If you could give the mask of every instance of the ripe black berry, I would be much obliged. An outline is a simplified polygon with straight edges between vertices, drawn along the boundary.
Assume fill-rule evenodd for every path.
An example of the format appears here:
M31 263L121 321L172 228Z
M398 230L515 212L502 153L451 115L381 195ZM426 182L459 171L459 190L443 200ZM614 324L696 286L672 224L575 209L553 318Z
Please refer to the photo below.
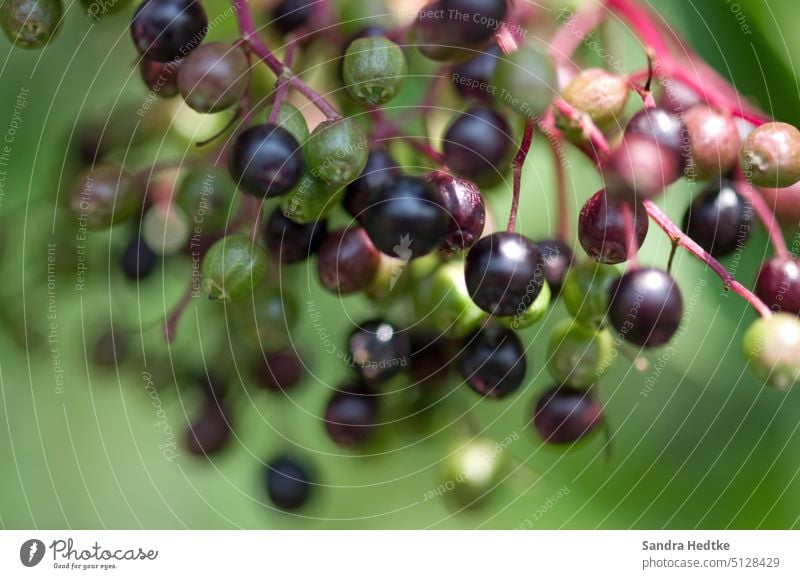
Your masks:
M499 27L506 19L508 9L507 0L442 0L442 6L445 16L448 20L447 28L452 40L461 46L472 46L481 44L491 39Z
M237 185L250 195L269 198L279 196L293 188L300 181L304 164L300 146L294 136L285 129L276 125L264 124L250 127L238 135L232 146L229 159L229 168L232 176Z
M681 293L675 282L668 273L657 269L637 269L628 272L609 286L609 321L625 340L644 347L657 347L668 342L680 325L683 309Z
M129 279L134 281L144 279L150 275L154 269L159 258L138 234L129 243L124 250L120 260L120 266L125 276Z
M419 177L403 176L390 182L370 196L367 209L363 212L362 223L374 245L384 254L406 260L417 258L434 250L441 242L448 228L448 216L444 208L441 195L433 184Z
M271 20L270 24L274 25L282 34L287 34L307 24L313 14L314 6L319 0L281 0L271 11Z
M625 130L625 136L640 135L672 151L681 158L682 162L685 162L688 152L689 139L686 129L680 117L663 108L657 107L641 110L630 119Z
M447 231L440 244L440 248L447 256L471 248L481 236L485 226L486 214L485 204L479 188L470 181L442 174L438 174L431 179L438 188L442 198L443 207L447 213L449 223Z
M727 179L721 179L711 185L697 197L687 209L683 221L683 230L704 249L717 258L726 256L743 246L749 235L752 224L752 209L737 191L733 182Z
M186 448L191 454L199 456L215 454L224 448L229 440L232 433L226 410L218 402L207 402L203 407L197 420L190 425L186 434Z
M270 501L278 508L289 511L298 509L307 503L313 491L313 487L309 474L302 464L293 458L284 455L274 458L266 465L265 478L267 491Z
M295 352L287 350L282 350L259 357L255 369L255 374L259 385L267 391L278 393L284 392L293 388L299 384L303 375L303 363Z
M282 263L289 264L303 261L315 253L325 238L327 231L327 221L323 220L306 224L298 224L287 217L279 208L275 208L264 226L264 236L266 247L273 255L277 256Z
M526 360L524 348L519 338L513 331L490 324L468 339L457 360L458 370L468 386L481 395L497 399L505 397L516 391L522 384L526 371Z
M476 182L480 185L489 185L499 182L508 168L513 142L510 126L502 115L492 109L484 107L474 107L459 115L448 128L443 138L443 156L446 165L456 174Z
M540 292L545 279L544 274L544 263L539 249L531 240L517 233L499 232L480 239L470 250L466 258L465 277L467 288L473 300L480 308L489 313L500 316L513 316L528 305L532 304Z
M336 444L346 447L357 447L366 443L374 432L377 425L378 402L375 394L363 386L348 386L334 393L329 400L325 412L325 427L330 437Z
M408 366L408 358L410 354L408 335L404 332L398 331L391 323L377 319L360 323L351 333L347 341L348 361L358 375L365 381L371 383L382 383L399 373L404 368Z
M578 389L562 386L549 389L538 399L534 409L533 424L537 432L546 442L556 444L564 444L576 442L601 425L604 419L601 404L595 399L591 390Z
M563 282L569 269L572 264L574 256L572 251L563 241L556 239L549 239L547 240L541 240L536 242L543 259L544 267L544 274L547 282L554 296L559 296Z
M339 230L329 233L318 250L317 269L321 284L329 291L343 295L354 293L365 289L372 281L378 272L381 261L380 254L371 241L364 229L360 228Z
M138 8L131 22L130 29L134 43L140 54L150 59L165 62L184 57L202 42L208 28L207 17L200 0L146 0Z
M343 201L343 205L350 215L360 220L363 212L367 207L369 196L391 181L400 176L401 168L395 159L387 151L380 149L372 149L369 154L366 165L360 176L347 186L346 194Z
M581 211L579 217L579 242L589 256L600 263L615 264L626 261L628 257L629 241L628 235L633 235L634 241L631 247L634 251L641 247L648 230L648 219L645 209L640 203L633 204L611 197L605 190L601 190L587 200Z
M492 79L501 51L497 44L491 44L476 56L454 67L452 77L453 86L463 98L475 101L484 104L490 104L493 98L491 91Z
M755 293L764 303L774 311L781 311L794 314L800 314L800 264L796 259L775 257L765 262L760 269L756 283Z

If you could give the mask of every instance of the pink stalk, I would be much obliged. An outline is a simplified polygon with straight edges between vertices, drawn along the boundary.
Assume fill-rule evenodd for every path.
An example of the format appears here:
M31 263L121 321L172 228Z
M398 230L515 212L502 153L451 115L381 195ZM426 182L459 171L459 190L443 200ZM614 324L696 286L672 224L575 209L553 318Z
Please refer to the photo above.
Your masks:
M521 185L521 176L524 163L531 147L535 124L532 120L528 120L525 125L524 133L518 150L512 163L513 179L512 203L507 228L507 232L514 232L518 213Z
M739 171L736 182L738 190L743 196L753 207L757 216L764 226L773 245L777 256L784 258L789 257L789 251L784 237L776 221L774 213L769 207L760 192L745 179L743 175Z

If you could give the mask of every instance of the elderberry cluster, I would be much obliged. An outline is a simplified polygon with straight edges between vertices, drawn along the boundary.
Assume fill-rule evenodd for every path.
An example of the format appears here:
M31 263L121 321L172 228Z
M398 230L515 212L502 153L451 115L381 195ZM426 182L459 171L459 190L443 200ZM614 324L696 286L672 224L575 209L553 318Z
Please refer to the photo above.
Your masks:
M245 377L280 398L303 382L308 368L296 350L301 286L313 284L345 300L364 298L374 314L355 323L343 345L332 345L349 377L331 393L318 413L331 442L348 449L369 448L380 431L396 422L386 395L402 390L405 415L415 414L417 405L447 404L444 385L466 387L490 404L524 392L534 365L546 366L553 384L533 396L524 423L545 445L569 445L600 431L606 422L598 384L614 360L615 343L647 350L668 344L683 321L683 298L668 268L639 265L635 255L656 226L719 273L726 285L745 296L761 315L744 336L746 359L762 381L786 391L800 378L800 263L787 252L775 224L767 223L778 250L762 267L752 293L717 262L744 246L757 220L772 216L764 195L780 196L800 181L800 132L714 90L675 81L672 90L651 93L652 69L644 77L564 64L564 52L520 33L526 13L508 0L434 0L405 26L370 16L385 10L380 3L283 0L259 18L267 25L257 31L248 4L234 0L240 38L205 41L210 19L199 0L143 0L131 18L130 30L142 82L160 100L176 99L203 116L230 110L230 122L211 140L173 166L134 171L108 160L109 146L85 137L82 158L87 166L70 193L70 210L84 226L95 231L130 224L133 234L116 257L125 276L136 283L151 276L161 262L196 262L197 278L189 286L217 304L239 341L232 347L251 372ZM569 235L570 216L558 216L567 227L529 237L515 230L519 197L538 196L548 204L564 191L531 191L520 178L537 131L558 145L568 142L595 163L604 183L579 209L576 235ZM184 439L193 455L214 455L232 444L236 421L230 375L195 379L205 401ZM500 480L504 459L484 437L461 440L442 473L462 507L480 503ZM265 460L265 489L274 506L286 510L302 508L319 489L317 475L305 456L291 450ZM7 0L0 18L5 34L20 47L40 47L52 41L62 16L59 0ZM334 89L316 91L292 69L296 54L323 43L337 54ZM432 80L429 98L407 118L389 109L415 74L430 70L431 62L441 62L451 87ZM678 227L653 202L681 178L703 181L704 189L689 205ZM550 331L546 360L534 360L521 331L542 321L559 298L570 315ZM437 99L458 104L437 142L405 131L437 106ZM492 210L491 194L512 201L508 226ZM100 345L99 360L116 365L126 348ZM167 318L164 335L171 340L188 297ZM89 15L99 16L125 5L86 4ZM258 99L253 87L267 68L270 88ZM300 267L305 281L287 289L281 281ZM267 35L282 42L282 58L263 41ZM674 64L677 55L657 53L653 58ZM632 98L643 100L631 116Z

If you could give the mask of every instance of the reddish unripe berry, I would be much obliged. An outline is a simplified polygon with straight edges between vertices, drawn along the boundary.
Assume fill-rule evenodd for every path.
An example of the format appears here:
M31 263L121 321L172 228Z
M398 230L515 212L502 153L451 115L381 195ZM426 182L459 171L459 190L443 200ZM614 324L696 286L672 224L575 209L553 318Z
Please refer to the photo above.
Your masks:
M747 177L756 185L763 187L781 188L788 187L800 181L800 131L792 125L779 122L770 122L756 128L749 134L742 145L739 155L740 167Z
M577 441L603 424L603 409L590 390L562 386L549 389L538 399L534 409L533 424L537 432L547 443L556 444L569 444Z
M364 229L359 228L339 230L329 233L318 250L317 268L320 281L325 288L332 292L344 295L354 293L365 289L375 277L378 272L381 261L380 253L370 240Z
M800 315L800 261L793 259L776 257L765 262L762 266L757 278L755 291L756 295L774 311L781 311Z
M726 173L736 164L740 142L739 131L733 117L715 111L705 106L701 105L693 107L684 113L683 120L689 135L690 143L690 160L687 173L701 179L712 178Z
M682 173L681 156L672 149L662 146L657 142L641 135L630 135L625 137L612 153L608 163L609 170L606 175L607 189L613 196L629 201L647 199L657 196L668 186L679 178Z
M579 217L579 240L586 253L593 259L601 263L610 264L622 263L628 259L629 248L636 252L644 240L648 230L648 218L644 208L639 202L634 205L614 198L607 194L605 190L601 190L587 200L581 211ZM629 242L632 234L634 243Z

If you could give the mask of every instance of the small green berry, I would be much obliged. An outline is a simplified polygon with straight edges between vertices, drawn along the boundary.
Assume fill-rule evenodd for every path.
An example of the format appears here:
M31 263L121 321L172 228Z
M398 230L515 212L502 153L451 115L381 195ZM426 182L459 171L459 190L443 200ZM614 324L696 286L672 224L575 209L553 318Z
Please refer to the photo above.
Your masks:
M552 294L549 284L545 280L539 293L532 303L525 309L512 316L502 317L496 317L499 324L509 329L514 330L524 329L533 325L542 319L550 306ZM523 300L522 304L527 303Z
M418 316L426 321L435 331L453 339L464 338L477 331L488 315L473 302L469 294L464 277L464 264L457 262L450 262L440 266L429 279L422 283L419 302L421 306Z
M310 174L306 174L301 179L297 186L291 191L283 195L280 200L280 205L284 215L296 223L302 224L313 223L322 219L340 204L345 192L345 188L332 186Z
M188 218L192 233L209 233L222 230L235 215L234 208L237 199L236 192L236 187L228 172L221 168L209 167L190 171L181 183L176 197L176 201Z
M21 48L36 49L46 46L59 30L63 12L60 0L3 0L0 10L0 23L7 38Z
M500 442L486 438L476 438L462 442L447 458L442 465L441 482L437 488L445 498L460 507L472 508L480 506L487 498L500 481L506 462L503 455L504 443L509 444L515 440L510 436Z
M543 114L551 104L557 88L556 70L552 60L543 50L526 44L517 51L498 60L494 74L495 96L496 102L508 107L528 119Z
M399 46L384 37L368 37L354 40L348 47L344 58L343 69L343 78L347 92L356 100L365 105L370 106L382 105L395 97L401 89L407 73L407 65L405 57Z
M788 391L800 378L800 320L794 314L778 313L766 318L762 317L755 321L746 332L743 343L745 355L754 374L765 383L781 391Z
M366 165L368 154L368 141L364 132L355 120L348 118L335 121L326 121L317 126L312 133L304 148L307 162L313 175L332 185L344 185L352 181L360 175Z
M562 91L562 98L576 109L589 116L596 126L605 132L623 124L622 117L630 90L628 84L624 78L600 68L590 68L577 74ZM560 127L564 127L572 131L580 131L569 121L557 113L557 119Z
M594 383L605 373L612 361L612 338L607 329L597 330L582 325L569 318L560 321L554 328L550 338L548 349L548 370L557 383L578 388L587 387Z
M302 146L308 141L310 134L306 120L302 113L293 104L286 102L282 102L277 117L276 124L286 130L294 136L298 143ZM258 118L269 119L274 105L270 105L265 109L263 114Z
M73 214L80 224L90 229L104 229L133 217L141 207L143 195L134 178L131 174L118 167L110 165L99 165L82 174L72 191L70 197L70 207Z
M264 250L242 235L230 235L219 240L212 245L203 260L201 268L202 274L202 285L210 300L221 303L242 298L252 293L254 289L265 275L267 258Z
M619 272L616 267L588 261L573 266L567 275L562 290L563 301L570 314L579 322L589 327L597 328L605 326L608 307L608 291L610 286L619 276Z
M174 255L186 246L190 234L188 217L178 204L162 203L156 203L147 211L142 222L142 237L148 246L156 253L160 255Z
M258 351L275 352L291 346L290 333L297 323L298 311L297 303L290 291L282 291L278 285L270 283L262 283L257 286L249 299L244 299L234 303L231 308L232 322L242 334Z

